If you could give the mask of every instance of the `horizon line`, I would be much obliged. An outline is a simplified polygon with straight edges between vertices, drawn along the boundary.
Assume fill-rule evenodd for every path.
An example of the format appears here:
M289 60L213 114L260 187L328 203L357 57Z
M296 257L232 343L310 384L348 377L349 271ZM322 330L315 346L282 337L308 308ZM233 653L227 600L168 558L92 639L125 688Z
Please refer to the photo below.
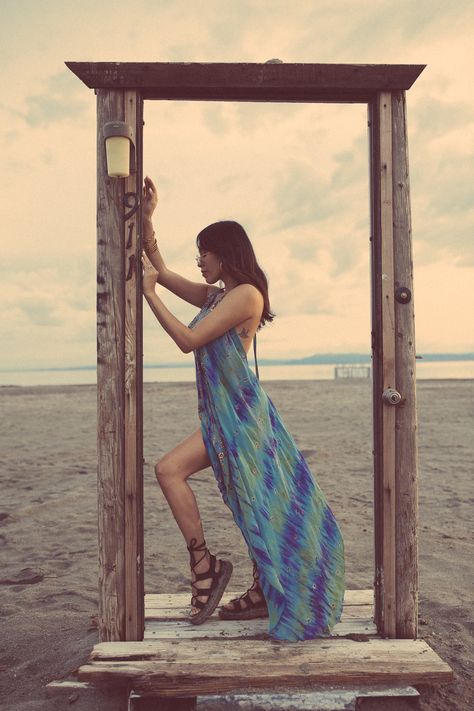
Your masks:
M345 352L343 353L324 353L316 354L299 358L267 358L259 359L259 364L264 365L337 365L340 360L344 358L358 358L365 359L365 362L373 360L370 353ZM36 367L32 366L16 368L0 368L0 372L38 372L92 370L97 370L97 364L92 365L50 366L44 366ZM428 360L432 361L467 360L474 360L474 352L445 352L427 353L416 357L417 361ZM195 368L194 361L189 362L173 362L149 364L144 364L142 369L165 368ZM322 359L319 363L317 359ZM338 360L334 360L337 356Z

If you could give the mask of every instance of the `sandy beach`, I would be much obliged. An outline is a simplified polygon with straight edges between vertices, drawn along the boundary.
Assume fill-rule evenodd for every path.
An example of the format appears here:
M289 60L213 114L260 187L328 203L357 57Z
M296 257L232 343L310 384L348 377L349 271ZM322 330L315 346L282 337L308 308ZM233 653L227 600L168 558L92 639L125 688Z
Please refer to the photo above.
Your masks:
M2 684L0 706L17 711L63 708L85 709L79 694L55 700L46 695L45 686L50 680L64 678L86 660L97 638L95 619L97 611L96 452L96 386L0 387L1 446L0 453L2 496L0 510L0 546L2 555L0 590ZM420 634L455 670L454 684L421 688L421 709L468 711L472 708L474 660L472 605L474 549L472 531L474 449L473 426L474 381L421 381L418 386L420 486ZM263 383L309 462L340 523L346 543L347 587L351 588L371 587L373 578L371 385L365 382L300 381ZM160 456L198 426L195 386L188 382L145 385L145 592L189 592L188 553L154 478L153 465ZM235 566L231 589L246 589L251 578L251 568L243 541L219 495L211 469L192 477L211 551L230 556Z

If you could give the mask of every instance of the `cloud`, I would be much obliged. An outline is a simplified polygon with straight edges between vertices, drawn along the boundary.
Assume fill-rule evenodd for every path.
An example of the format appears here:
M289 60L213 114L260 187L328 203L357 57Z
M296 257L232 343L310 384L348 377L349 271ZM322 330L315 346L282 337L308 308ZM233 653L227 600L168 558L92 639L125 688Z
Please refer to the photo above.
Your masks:
M455 101L443 100L433 96L427 96L423 101L418 103L411 127L419 140L424 135L431 143L441 136L445 137L448 134L464 128L467 123L474 120L474 110L473 105L463 101Z
M304 162L295 160L288 163L283 172L276 176L276 183L273 194L274 210L278 216L275 225L275 229L287 229L310 223L317 223L327 218L335 212L337 205L336 199L328 181L323 181L313 166Z
M218 103L208 103L203 109L203 117L204 125L213 133L221 135L227 132L230 129L229 118L224 109L223 105Z
M19 308L25 315L30 322L39 326L57 326L62 324L63 320L58 312L58 305L45 295L42 295L40 298L31 296L24 296L19 298L16 303Z
M26 110L24 117L27 124L32 127L46 126L67 120L79 120L89 111L89 104L80 84L68 69L65 70L47 79L45 88L43 92L26 97Z
M468 291L474 277L474 231L471 187L474 183L468 139L474 116L466 94L465 66L471 66L473 3L400 0L320 0L316 3L268 0L231 3L209 0L196 6L186 0L138 0L133 8L118 0L115 13L89 0L82 6L51 0L46 9L31 0L18 4L9 0L1 51L5 82L3 152L6 167L1 186L5 203L14 217L2 232L2 363L59 364L95 362L95 104L93 96L63 64L66 58L96 61L263 61L276 56L287 62L428 62L428 67L408 95L417 323L423 342L438 350L464 347L469 340L459 310L474 307ZM267 357L370 346L369 217L366 106L344 105L188 102L146 102L145 170L157 179L161 195L155 225L167 264L190 279L200 279L194 261L196 232L207 223L229 217L241 221L250 232L260 263L270 278L270 295L279 319L261 334ZM150 362L180 360L182 355L145 309L146 354ZM188 323L196 311L166 292L165 301L182 322ZM440 301L449 324L436 325ZM129 24L133 14L148 18L145 23Z

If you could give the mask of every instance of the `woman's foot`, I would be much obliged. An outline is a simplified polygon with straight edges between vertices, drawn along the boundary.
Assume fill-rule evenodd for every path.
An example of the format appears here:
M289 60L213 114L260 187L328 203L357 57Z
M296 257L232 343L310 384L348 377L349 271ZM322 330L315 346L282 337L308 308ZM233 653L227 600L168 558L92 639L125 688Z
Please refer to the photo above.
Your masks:
M233 567L229 560L219 560L208 551L204 540L201 544L197 544L197 539L193 538L188 546L192 575L192 593L190 622L194 624L201 624L211 616L219 603L231 576Z
M265 598L258 577L258 571L255 561L253 567L253 575L254 581L251 587L241 596L232 600L228 603L222 606L219 611L219 618L227 620L244 620L258 618L268 617L268 610Z

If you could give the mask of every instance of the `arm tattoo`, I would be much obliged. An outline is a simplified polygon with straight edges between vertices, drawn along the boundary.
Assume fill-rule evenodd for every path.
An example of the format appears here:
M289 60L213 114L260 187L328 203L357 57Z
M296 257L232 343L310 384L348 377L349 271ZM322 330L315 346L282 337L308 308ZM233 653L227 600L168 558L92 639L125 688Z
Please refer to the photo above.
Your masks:
M238 333L239 337L243 339L249 338L249 329L246 329L242 327L242 329L240 333Z

